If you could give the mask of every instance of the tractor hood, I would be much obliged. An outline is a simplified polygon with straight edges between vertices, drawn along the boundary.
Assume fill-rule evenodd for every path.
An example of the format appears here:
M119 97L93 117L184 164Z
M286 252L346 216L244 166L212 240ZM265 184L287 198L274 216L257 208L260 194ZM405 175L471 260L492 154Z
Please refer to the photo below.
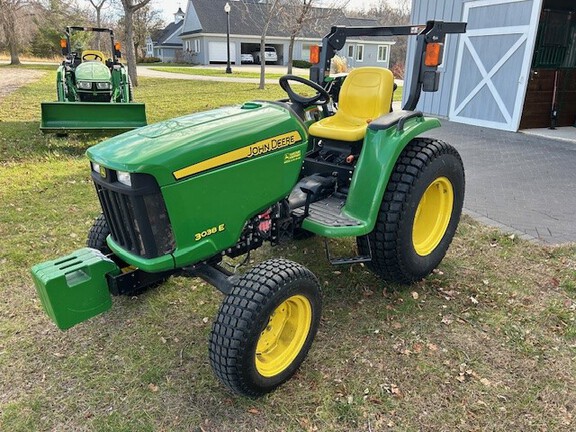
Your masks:
M102 63L98 61L89 61L80 64L76 68L75 72L75 76L77 81L110 81L112 76L108 67Z
M269 102L247 102L240 106L227 107L194 114L150 125L109 139L89 149L87 155L91 161L114 170L136 173L146 173L155 176L160 186L166 186L193 175L197 175L222 166L260 156L307 140L306 128L297 116L286 106L281 103Z

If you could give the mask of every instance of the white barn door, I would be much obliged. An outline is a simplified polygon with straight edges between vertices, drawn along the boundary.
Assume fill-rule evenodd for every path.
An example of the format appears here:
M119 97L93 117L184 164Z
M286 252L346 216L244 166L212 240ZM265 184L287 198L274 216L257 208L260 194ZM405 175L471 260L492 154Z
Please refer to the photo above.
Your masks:
M453 121L511 131L516 131L519 125L530 71L530 65L534 48L542 0L476 0L464 3L463 18L468 24L467 32L461 36L457 60L455 77L450 104L449 117Z

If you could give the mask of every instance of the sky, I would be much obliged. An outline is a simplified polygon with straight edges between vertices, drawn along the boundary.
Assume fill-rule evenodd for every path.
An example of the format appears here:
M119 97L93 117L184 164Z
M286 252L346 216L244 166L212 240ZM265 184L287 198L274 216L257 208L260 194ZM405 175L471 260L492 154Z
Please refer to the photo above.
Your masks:
M182 8L185 13L188 0L153 0L153 3L156 8L163 11L163 16L167 23L171 22L174 18L173 14L178 10L178 6ZM377 0L349 0L348 8L353 9L363 9L377 2ZM393 4L395 0L389 0L389 3Z

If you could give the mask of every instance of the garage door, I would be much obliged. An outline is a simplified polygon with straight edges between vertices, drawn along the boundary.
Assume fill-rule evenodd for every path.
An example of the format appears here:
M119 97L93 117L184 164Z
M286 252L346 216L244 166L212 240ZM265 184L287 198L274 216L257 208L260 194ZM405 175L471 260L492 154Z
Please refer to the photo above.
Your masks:
M516 131L520 121L535 40L542 0L478 0L464 3L463 20L468 22L467 32L462 35L457 58L456 71L450 106L450 120L498 129Z
M226 42L209 42L209 62L227 62L227 53ZM236 46L233 42L230 45L230 59L232 63L236 63Z

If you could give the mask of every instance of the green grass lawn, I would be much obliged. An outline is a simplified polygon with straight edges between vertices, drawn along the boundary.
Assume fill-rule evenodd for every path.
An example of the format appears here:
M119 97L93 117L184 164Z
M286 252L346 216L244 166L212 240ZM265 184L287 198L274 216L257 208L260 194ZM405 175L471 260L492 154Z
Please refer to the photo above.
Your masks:
M314 238L276 248L264 247L251 257L254 263L272 257L284 257L305 264L320 278L324 293L324 312L319 332L309 356L298 373L275 392L256 401L233 395L218 382L210 368L207 351L211 322L224 296L198 279L175 278L141 296L114 298L113 310L65 332L58 331L42 310L28 271L32 265L70 252L85 245L86 233L99 210L84 151L104 137L78 134L62 139L39 134L39 102L54 99L54 73L50 73L0 101L0 237L4 240L0 258L0 431L399 431L478 430L521 431L538 430L569 431L575 429L576 383L576 247L541 247L480 225L464 216L452 246L437 272L421 282L405 287L382 283L360 265L333 267L324 261L322 239ZM284 96L276 85L259 92L255 85L142 79L135 98L146 103L150 122L250 99L276 99ZM353 254L353 239L332 241L335 254Z
M261 73L248 71L236 68L232 68L232 74L226 74L224 69L199 68L199 67L166 66L161 66L150 67L153 70L191 75L208 76L213 76L227 78L253 78L258 79ZM286 74L266 72L266 79L277 79ZM309 71L303 70L295 69L294 73L298 75L307 76Z
M252 72L235 69L231 74L226 74L224 69L216 69L192 67L172 66L156 66L149 69L164 72L170 72L191 75L220 77L225 78L248 78L259 79L261 75L257 72ZM402 99L403 86L398 86L393 96L393 101L401 101ZM271 73L267 72L265 77L268 79L278 79L286 74ZM295 69L294 74L302 76L307 78L309 74L309 70Z

